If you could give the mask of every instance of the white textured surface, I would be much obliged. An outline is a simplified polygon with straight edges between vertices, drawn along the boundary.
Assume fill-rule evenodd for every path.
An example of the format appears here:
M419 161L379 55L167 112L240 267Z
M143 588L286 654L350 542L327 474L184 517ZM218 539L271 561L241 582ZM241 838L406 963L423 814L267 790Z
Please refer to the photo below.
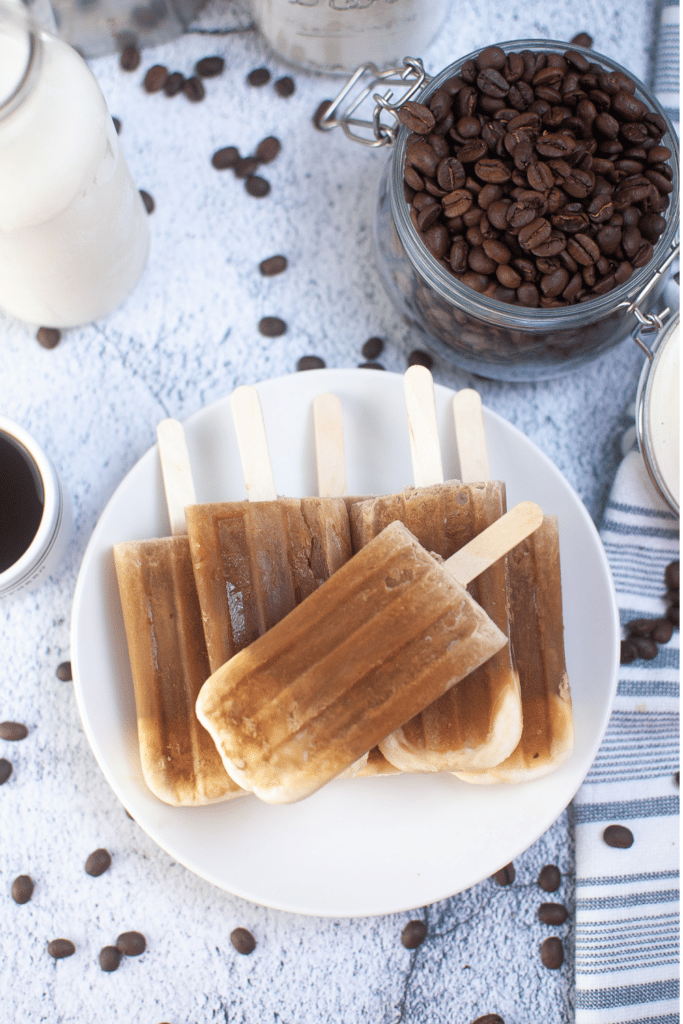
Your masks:
M0 792L3 961L0 976L0 1022L199 1024L211 1021L305 1024L322 1020L466 1024L484 1013L499 1012L508 1024L559 1024L572 1019L572 923L551 930L535 919L538 903L555 897L572 907L572 836L568 812L518 862L515 885L502 889L490 881L423 911L370 919L318 920L263 909L218 891L169 860L127 816L101 776L83 736L70 685L55 679L57 663L68 659L70 606L78 567L94 524L118 482L155 439L155 424L166 415L182 419L236 386L293 371L301 354L319 354L331 366L357 366L362 344L372 334L387 339L381 362L400 373L415 343L383 292L372 258L371 221L377 179L385 157L314 129L310 117L320 102L337 92L339 80L288 70L250 30L245 8L214 0L190 35L146 53L139 71L126 75L111 56L91 62L113 113L123 121L121 140L137 183L155 197L152 256L140 286L123 308L92 326L68 332L52 352L38 347L33 330L0 315L0 410L33 432L55 461L75 507L75 534L61 572L36 592L2 605L2 720L26 721L31 735L18 744L0 743L15 772ZM517 386L479 381L435 366L435 379L457 387L476 383L485 403L524 430L561 468L598 521L620 456L619 445L643 360L635 345L628 343L560 382ZM479 46L507 39L538 36L568 39L582 29L593 34L595 47L648 80L655 4L648 0L512 1L457 2L443 33L424 60L431 72ZM145 69L158 61L188 73L199 56L222 53L228 65L223 77L207 81L205 103L145 95L140 86ZM274 187L267 199L251 199L230 172L215 172L209 161L214 150L233 143L246 153L270 133L283 140L282 154L263 171ZM108 976L99 969L98 950L132 927L146 934L149 949ZM244 84L248 71L265 63L276 77L291 72L298 88L289 100ZM539 964L538 945L550 932L564 936L567 957L561 971L549 972ZM405 921L421 915L429 925L429 938L411 953L399 943ZM557 862L565 877L559 893L549 897L535 885L538 871L545 862ZM9 898L11 882L19 873L31 873L37 884L32 902L20 907ZM112 868L98 879L84 874L85 857L100 845L112 851ZM228 935L239 924L253 931L258 947L249 958L235 954ZM289 257L289 270L278 278L261 278L257 262L279 251ZM255 326L263 315L281 315L290 326L283 338L263 339ZM76 955L55 963L46 953L46 942L57 935L73 939Z

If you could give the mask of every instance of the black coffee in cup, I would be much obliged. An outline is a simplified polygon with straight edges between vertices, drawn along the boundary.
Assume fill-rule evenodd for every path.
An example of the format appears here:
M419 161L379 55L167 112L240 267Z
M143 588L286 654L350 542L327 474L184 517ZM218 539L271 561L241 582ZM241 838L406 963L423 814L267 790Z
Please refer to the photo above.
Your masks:
M16 563L28 549L37 533L43 513L44 503L44 489L41 476L29 452L17 441L0 431L0 574Z

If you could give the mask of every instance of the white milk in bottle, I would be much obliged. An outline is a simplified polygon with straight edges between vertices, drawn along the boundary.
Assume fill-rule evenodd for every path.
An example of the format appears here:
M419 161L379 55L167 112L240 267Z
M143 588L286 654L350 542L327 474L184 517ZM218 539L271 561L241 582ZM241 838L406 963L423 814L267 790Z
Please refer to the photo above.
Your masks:
M91 70L75 50L57 38L30 25L17 0L0 0L0 308L26 322L53 327L70 327L91 322L114 309L136 285L145 267L149 250L149 231L146 210L128 169L104 98Z

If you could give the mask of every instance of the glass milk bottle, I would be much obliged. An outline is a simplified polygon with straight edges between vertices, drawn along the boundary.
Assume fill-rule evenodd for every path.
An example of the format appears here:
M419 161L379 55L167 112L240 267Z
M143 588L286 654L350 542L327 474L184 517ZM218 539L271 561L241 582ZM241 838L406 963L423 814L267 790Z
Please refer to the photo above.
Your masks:
M123 156L115 128L97 81L78 53L56 37L30 23L19 0L0 0L0 308L30 324L64 328L88 323L112 311L138 283L149 254L149 232L146 211Z

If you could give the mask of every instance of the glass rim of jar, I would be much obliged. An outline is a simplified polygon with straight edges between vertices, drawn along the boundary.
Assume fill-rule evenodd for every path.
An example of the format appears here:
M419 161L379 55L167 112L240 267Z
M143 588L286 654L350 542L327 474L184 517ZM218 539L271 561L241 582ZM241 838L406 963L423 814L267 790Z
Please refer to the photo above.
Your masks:
M21 28L25 29L28 39L28 50L25 68L14 89L4 99L0 99L0 122L9 118L22 103L30 92L39 75L42 61L42 47L41 32L28 9L17 8L0 0L0 32L2 27L2 17L7 16L8 21Z
M410 262L423 279L449 304L461 307L493 325L544 333L550 328L576 327L614 312L619 305L627 308L664 265L675 242L679 224L679 167L676 132L663 107L640 80L617 62L593 50L550 39L521 39L494 44L507 53L527 49L564 54L569 50L580 53L593 63L604 63L607 69L621 72L634 83L636 94L642 96L652 110L663 118L667 129L662 138L669 136L673 177L665 230L655 244L651 260L641 268L636 268L628 280L605 293L580 303L554 307L526 307L491 298L460 282L439 264L420 237L410 216L410 205L404 200L403 173L406 143L411 130L401 123L393 148L390 196L392 217ZM460 58L429 79L425 87L414 99L423 104L443 82L456 75L463 65L489 46L478 49Z

